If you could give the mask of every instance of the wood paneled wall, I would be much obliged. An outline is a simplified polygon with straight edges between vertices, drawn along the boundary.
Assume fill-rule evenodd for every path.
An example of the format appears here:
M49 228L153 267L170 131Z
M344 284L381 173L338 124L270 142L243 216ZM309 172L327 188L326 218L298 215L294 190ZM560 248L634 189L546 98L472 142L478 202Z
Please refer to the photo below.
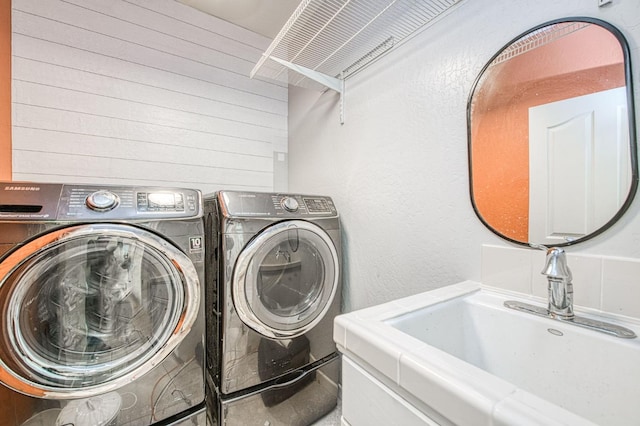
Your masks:
M0 180L11 180L12 176L12 154L11 121L11 0L0 0Z
M282 169L274 159L287 160L287 86L280 84L248 78L249 72L271 40L171 0L13 0L13 176L15 180L185 186L209 192L219 189L273 190L275 169Z

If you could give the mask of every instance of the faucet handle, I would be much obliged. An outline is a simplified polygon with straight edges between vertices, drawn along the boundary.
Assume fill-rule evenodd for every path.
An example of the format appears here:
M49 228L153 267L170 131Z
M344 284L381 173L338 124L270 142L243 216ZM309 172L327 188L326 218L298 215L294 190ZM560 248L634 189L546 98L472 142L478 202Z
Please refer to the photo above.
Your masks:
M546 263L541 273L542 274L552 278L566 279L571 280L572 276L571 272L567 264L565 252L562 248L548 248L546 258Z

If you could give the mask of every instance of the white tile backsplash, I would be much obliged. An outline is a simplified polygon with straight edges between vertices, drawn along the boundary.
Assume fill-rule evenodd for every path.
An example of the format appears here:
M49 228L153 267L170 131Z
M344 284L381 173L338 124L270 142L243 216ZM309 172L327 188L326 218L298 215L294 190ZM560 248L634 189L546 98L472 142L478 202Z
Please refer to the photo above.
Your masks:
M574 297L574 305L631 317L640 318L640 259L575 254L567 252L567 261L573 275ZM545 298L547 297L547 279L539 272L544 268L545 255L543 251L523 248L483 245L481 278L483 284L507 290Z
M540 273L545 265L546 257L546 252L542 250L517 249L521 251L529 251L531 263L530 265L532 278L532 295L545 298L548 298L548 286L546 278Z
M635 259L615 258L604 258L602 264L602 280L604 284L602 290L602 310L609 312L633 317L640 318L640 260Z
M574 303L576 305L597 309L602 309L601 305L602 283L602 265L603 261L602 257L582 255L567 254L567 261L573 277Z
M496 246L483 245L482 250L482 260L481 279L483 284L518 292L531 294L531 262L529 250L524 250L514 249Z

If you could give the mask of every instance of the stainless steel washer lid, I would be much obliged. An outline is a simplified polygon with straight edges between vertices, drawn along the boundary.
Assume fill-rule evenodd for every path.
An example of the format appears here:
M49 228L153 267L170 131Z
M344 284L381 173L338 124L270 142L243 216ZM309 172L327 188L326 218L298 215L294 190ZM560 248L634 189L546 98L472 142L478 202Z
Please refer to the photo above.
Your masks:
M339 259L334 243L323 229L312 223L299 220L289 220L270 226L256 236L239 254L234 270L232 286L232 298L240 319L247 325L259 333L272 338L290 338L302 335L319 323L330 308L337 291L339 276Z

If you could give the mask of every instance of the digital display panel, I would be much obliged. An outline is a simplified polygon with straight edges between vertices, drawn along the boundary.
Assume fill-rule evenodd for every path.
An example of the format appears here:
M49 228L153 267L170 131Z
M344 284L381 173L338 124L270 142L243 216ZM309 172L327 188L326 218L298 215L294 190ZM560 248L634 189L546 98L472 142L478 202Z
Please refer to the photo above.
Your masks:
M304 198L305 205L310 213L327 213L331 212L331 210L325 199L321 198Z
M177 203L177 199L179 194L169 193L148 193L148 203L149 207L175 207Z
M184 211L185 205L183 196L181 193L161 192L154 193L137 193L137 205L139 211L154 212L179 212Z

